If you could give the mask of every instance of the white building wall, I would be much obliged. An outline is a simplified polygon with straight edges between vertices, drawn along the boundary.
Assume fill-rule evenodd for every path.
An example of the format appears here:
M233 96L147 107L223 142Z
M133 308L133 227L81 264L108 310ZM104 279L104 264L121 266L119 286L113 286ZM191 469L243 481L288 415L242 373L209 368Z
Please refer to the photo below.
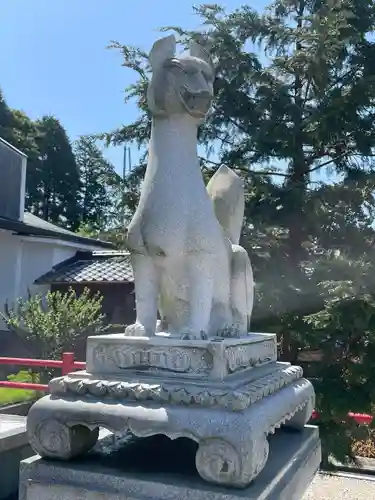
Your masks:
M38 242L28 241L24 239L20 243L22 253L20 275L20 283L18 292L18 296L27 297L28 291L29 289L32 294L49 289L45 287L36 286L33 284L36 279L48 271L53 267L53 245L43 245Z
M13 303L16 297L16 272L18 261L18 244L15 237L8 231L0 231L0 311L4 313L4 306L6 302ZM4 323L0 317L0 329L4 329Z
M21 283L20 288L19 295L26 296L28 287L33 293L49 290L49 286L32 285L35 280L52 269L56 265L75 256L78 250L88 250L88 248L59 240L36 238L23 238L22 245Z
M79 249L77 247L67 246L59 245L61 246L54 246L53 257L52 256L53 262L52 266L55 266L60 263L74 256Z
M58 264L74 256L78 250L90 250L96 247L92 248L58 240L27 237L12 234L10 231L0 231L0 310L3 312L6 301L11 305L20 297L26 298L28 294L29 289L32 294L39 293L47 293L49 286L33 285L34 281L42 275L49 271ZM0 317L0 330L6 329L6 326Z

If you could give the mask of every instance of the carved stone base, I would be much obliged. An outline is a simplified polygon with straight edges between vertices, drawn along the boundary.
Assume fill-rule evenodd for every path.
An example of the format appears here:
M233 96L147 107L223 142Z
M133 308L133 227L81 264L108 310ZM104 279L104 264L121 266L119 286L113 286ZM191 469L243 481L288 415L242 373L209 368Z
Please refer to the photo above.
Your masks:
M233 377L244 372L277 360L277 348L276 335L251 333L244 337L235 339L216 338L208 340L181 340L169 337L161 333L153 337L127 337L122 334L105 335L88 337L87 344L86 370L93 375L120 374L127 372L141 373L156 376L176 376L194 379L211 379L222 380L227 377Z
M154 402L163 405L185 405L217 408L233 411L241 411L302 377L302 369L297 366L292 366L288 363L270 363L241 377L231 378L221 381L211 380L208 384L207 380L188 382L182 377L170 377L158 378L142 373L135 377L133 373L126 373L122 376L112 375L101 378L83 371L69 374L71 375L53 379L50 384L51 395L61 397L81 398L82 396L100 398L101 402L114 400L125 403L133 401Z
M166 500L244 500L301 500L318 469L321 459L319 435L317 428L308 426L301 432L294 432L284 429L279 430L269 438L270 457L264 469L250 486L244 490L222 488L205 483L198 477L193 468L195 446L184 443L169 442L159 437L149 441L147 446L140 441L123 439L101 438L93 451L86 456L69 463L42 459L36 456L21 462L19 500L37 500L44 499L67 500ZM148 450L146 458L142 451Z
M140 438L161 434L173 439L184 437L199 443L195 459L197 472L206 481L225 486L244 488L259 474L267 462L269 449L267 436L284 424L301 430L310 418L315 402L314 390L310 382L302 378L302 368L276 362L276 336L268 334L250 334L244 338L184 341L160 336L149 338L131 338L120 335L89 337L87 352L87 371L77 372L52 380L50 384L51 395L38 401L29 412L27 426L30 442L35 451L44 457L68 459L82 455L95 445L99 426L120 434L129 431Z
M254 403L240 411L233 411L214 405L206 407L186 401L187 405L179 404L161 404L147 397L147 390L144 401L117 400L107 396L111 381L101 380L91 381L91 390L86 392L84 378L76 378L74 383L83 390L80 395L67 391L65 395L56 393L56 381L52 384L55 394L43 398L34 404L28 415L27 428L31 445L35 451L43 457L67 459L81 455L95 445L98 427L104 427L115 433L123 433L128 430L138 437L146 437L162 433L172 439L183 437L191 439L199 444L196 454L196 468L201 477L207 481L225 486L244 488L259 474L267 462L269 450L267 437L283 424L301 429L309 419L314 406L314 391L310 382L301 378L293 381L281 389Z

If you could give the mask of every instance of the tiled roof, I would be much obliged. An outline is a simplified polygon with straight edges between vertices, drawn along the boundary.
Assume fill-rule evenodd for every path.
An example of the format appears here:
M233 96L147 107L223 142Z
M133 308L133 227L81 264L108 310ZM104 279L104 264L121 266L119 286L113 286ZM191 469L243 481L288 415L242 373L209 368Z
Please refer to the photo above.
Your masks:
M77 252L76 256L57 265L53 269L36 280L34 284L71 283L94 283L133 282L133 273L129 253L116 251L100 251L91 253L81 252Z
M0 216L0 229L5 229L20 234L31 236L37 236L54 239L69 241L91 247L107 248L109 249L115 247L112 243L91 238L84 237L45 221L28 212L24 212L24 222Z

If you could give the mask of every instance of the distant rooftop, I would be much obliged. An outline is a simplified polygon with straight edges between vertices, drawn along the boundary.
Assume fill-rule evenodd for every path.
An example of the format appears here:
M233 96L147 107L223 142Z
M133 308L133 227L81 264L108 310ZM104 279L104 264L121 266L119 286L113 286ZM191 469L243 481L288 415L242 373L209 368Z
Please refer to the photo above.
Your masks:
M24 206L26 182L27 156L12 145L0 137L0 229L7 230L19 234L64 240L84 245L107 248L114 248L113 244L90 238L84 237L50 223L28 212L24 212Z
M115 248L113 244L96 239L84 237L63 228L61 228L42 219L28 212L25 212L23 222L0 216L0 229L8 230L18 234L56 239L82 244L112 249Z
M27 158L27 155L21 151L11 144L1 137L0 138L0 143L1 143L8 148L18 155L22 157Z
M130 260L130 253L123 251L96 251L92 252L79 252L73 257L57 265L50 271L36 280L35 284L43 285L58 284L113 283L131 283L134 281L133 272Z

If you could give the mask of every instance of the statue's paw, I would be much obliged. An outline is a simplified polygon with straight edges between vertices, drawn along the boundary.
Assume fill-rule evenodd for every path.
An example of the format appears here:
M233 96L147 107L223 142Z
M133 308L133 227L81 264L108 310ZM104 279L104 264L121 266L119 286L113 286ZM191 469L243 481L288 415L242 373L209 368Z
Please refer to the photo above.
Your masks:
M145 327L140 323L135 323L127 326L125 330L125 336L132 337L146 337L148 336Z
M201 330L199 333L195 332L189 331L191 332L185 332L182 334L181 335L181 340L207 340L208 338L207 334L205 332Z
M217 336L221 338L240 338L241 336L241 330L238 325L232 324L234 325L226 325L218 331Z

